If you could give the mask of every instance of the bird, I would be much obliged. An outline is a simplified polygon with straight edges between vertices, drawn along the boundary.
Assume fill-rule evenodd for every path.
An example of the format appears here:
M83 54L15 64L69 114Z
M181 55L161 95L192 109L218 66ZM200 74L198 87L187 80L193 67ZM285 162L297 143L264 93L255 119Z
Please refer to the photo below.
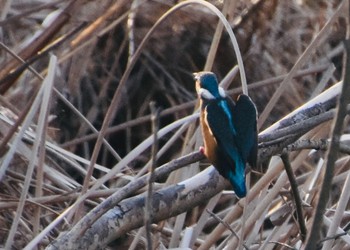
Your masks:
M255 104L248 95L240 94L235 102L226 94L223 88L219 86L217 78L214 73L207 71L203 71L193 74L195 79L196 91L200 101L200 125L203 137L204 147L199 148L201 151L222 176L229 180L236 195L240 198L245 197L247 193L245 179L246 164L248 163L254 169L257 163L257 110Z

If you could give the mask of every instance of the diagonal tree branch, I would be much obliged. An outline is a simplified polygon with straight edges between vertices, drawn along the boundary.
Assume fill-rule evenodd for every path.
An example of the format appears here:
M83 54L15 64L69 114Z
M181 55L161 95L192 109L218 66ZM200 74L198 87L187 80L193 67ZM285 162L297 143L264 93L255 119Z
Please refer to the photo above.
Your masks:
M106 213L85 232L84 236L75 241L71 241L69 237L62 237L58 240L52 243L47 249L51 250L66 249L103 249L106 244L132 230L140 227L144 225L144 212L146 197L145 193L140 195L126 199L119 203L118 206L110 210ZM153 220L155 223L165 219L182 213L194 207L207 202L212 197L223 189L228 187L228 182L224 181L223 179L213 167L209 167L197 175L178 184L170 186L159 191L153 193L152 206L154 216Z

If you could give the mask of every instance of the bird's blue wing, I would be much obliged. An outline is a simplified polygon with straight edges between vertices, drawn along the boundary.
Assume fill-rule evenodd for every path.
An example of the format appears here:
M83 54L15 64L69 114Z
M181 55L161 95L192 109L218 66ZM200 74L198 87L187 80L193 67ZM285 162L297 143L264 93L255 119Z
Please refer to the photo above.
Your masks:
M206 107L205 112L206 121L218 145L217 152L217 165L215 166L223 176L230 180L234 190L239 197L243 197L246 195L245 176L245 164L238 150L236 142L236 131L233 122L231 110L226 100L216 100L209 103Z
M247 95L241 94L238 99L234 108L232 112L233 123L237 132L236 141L237 139L237 145L243 157L245 163L247 160L254 169L256 167L257 157L257 113L255 105L252 101Z

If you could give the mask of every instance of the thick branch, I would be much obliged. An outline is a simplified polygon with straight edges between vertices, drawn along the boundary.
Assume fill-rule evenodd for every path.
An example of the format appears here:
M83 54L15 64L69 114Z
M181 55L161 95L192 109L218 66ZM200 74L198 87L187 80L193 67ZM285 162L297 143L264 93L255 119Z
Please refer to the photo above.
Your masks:
M140 227L144 225L145 193L137 196L124 200L118 204L118 206L110 210L106 213L87 230L84 236L74 241L70 240L69 234L64 235L58 240L52 243L47 249L51 250L66 249L103 249L108 243L117 238L132 230ZM228 185L213 167L209 167L197 175L178 184L170 186L154 193L152 198L153 218L154 223L175 216L206 202L217 193L224 189Z

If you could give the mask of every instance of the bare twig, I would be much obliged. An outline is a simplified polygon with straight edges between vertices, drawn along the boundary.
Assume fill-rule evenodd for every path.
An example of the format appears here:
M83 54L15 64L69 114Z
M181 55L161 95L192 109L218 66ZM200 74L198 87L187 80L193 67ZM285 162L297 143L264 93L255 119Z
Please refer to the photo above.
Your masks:
M226 227L227 229L231 231L232 235L233 235L238 239L240 239L239 235L238 235L226 221L224 221L214 213L207 209L206 210L207 214L208 213L213 217L220 223ZM249 247L247 247L242 241L242 244L240 246L244 247L245 249L249 249Z
M214 213L207 209L206 210L207 214L208 213L213 217L220 223L224 225L228 230L230 230L233 235L239 239L239 236L226 221L224 221Z
M145 222L146 230L147 248L148 250L152 250L152 242L151 225L153 220L153 216L154 216L152 212L153 211L152 204L152 197L154 177L154 170L156 169L157 163L158 142L158 138L157 134L159 129L159 109L156 108L154 102L151 102L150 105L151 112L152 130L154 141L152 147L152 153L151 157L152 157L150 166L148 184L148 188L145 209Z
M295 151L305 149L325 150L329 149L330 141L327 139L303 139L295 142L287 146L286 149L288 151ZM340 141L339 148L339 152L350 155L350 147L345 143L341 143Z
M307 231L304 219L302 208L302 203L299 192L298 187L289 159L288 154L286 151L281 154L281 158L284 164L285 168L291 187L292 193L294 198L297 215L297 219L299 224L301 238L303 242L304 241L306 237Z

